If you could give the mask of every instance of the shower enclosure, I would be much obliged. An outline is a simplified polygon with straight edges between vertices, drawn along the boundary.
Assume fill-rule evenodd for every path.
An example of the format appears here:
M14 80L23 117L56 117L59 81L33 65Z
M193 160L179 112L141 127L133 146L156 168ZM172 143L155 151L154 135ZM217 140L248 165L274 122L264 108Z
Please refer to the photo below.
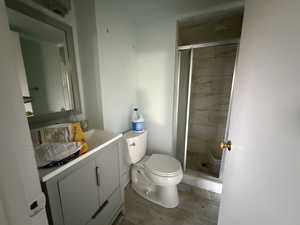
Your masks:
M177 93L176 128L176 146L177 158L181 160L184 169L188 169L201 172L212 177L219 177L222 163L223 152L220 146L220 142L226 139L231 97L235 64L238 48L239 40L228 40L187 46L182 46L178 48L178 66Z

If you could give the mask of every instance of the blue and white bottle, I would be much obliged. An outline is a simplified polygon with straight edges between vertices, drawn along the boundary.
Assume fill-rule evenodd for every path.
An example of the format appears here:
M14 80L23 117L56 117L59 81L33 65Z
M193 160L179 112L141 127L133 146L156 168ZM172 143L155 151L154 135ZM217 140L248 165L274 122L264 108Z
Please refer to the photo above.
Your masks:
M139 114L138 108L134 108L134 110L132 114L132 130L136 132L143 132L144 130L144 119L140 112Z

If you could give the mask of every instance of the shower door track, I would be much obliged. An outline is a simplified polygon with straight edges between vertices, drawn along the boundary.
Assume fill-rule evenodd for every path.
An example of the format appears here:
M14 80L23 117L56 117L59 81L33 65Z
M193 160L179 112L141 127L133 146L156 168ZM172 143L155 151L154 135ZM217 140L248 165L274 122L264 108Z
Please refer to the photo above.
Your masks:
M187 45L179 46L178 45L177 50L185 50L199 48L211 47L215 46L224 45L234 44L238 44L240 43L240 39L233 39L229 40L225 40L221 41L211 42L196 44Z

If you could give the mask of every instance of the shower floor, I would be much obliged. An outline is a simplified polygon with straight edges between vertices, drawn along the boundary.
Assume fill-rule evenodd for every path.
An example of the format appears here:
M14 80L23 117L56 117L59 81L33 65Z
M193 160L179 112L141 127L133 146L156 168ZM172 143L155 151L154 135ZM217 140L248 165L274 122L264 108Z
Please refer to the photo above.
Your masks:
M192 170L201 172L214 177L218 177L218 174L216 174L211 166L210 166L208 158L208 154L201 153L195 152L189 152L188 150L187 155L187 162L186 160L187 169L191 169Z

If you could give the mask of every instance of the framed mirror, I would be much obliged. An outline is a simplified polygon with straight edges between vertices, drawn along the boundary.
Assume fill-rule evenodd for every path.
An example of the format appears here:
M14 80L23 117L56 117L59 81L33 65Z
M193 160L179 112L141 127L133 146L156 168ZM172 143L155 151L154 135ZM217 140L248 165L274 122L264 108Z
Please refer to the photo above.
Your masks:
M74 44L72 31L72 27L44 14L41 12L19 1L11 0L7 0L6 5L8 9L8 16L11 30L17 34L23 63L25 70L24 76L19 79L23 97L26 113L30 120L47 121L45 120L56 119L72 113L80 113L81 111L77 72L74 51Z

